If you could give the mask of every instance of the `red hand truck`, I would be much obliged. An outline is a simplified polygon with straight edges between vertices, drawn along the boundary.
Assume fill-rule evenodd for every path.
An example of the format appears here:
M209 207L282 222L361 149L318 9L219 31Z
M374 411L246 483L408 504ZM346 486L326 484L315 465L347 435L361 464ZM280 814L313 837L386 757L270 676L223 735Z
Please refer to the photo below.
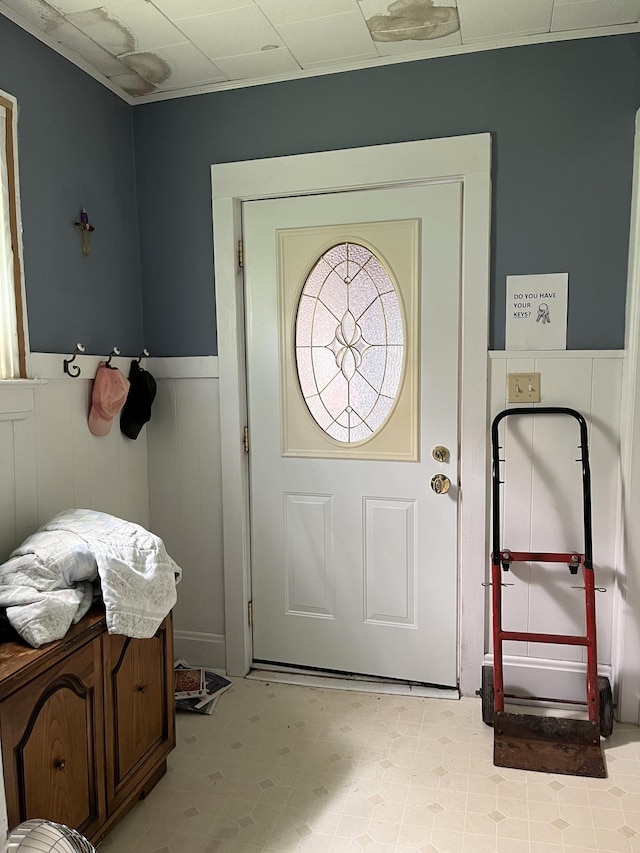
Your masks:
M491 431L492 455L492 546L491 581L493 665L483 665L481 694L483 722L494 727L494 765L499 766L583 776L606 777L606 770L599 737L609 737L613 726L613 703L609 679L597 675L597 652L594 572L592 558L591 480L586 420L578 411L563 407L542 407L537 408L513 408L502 411L493 420ZM562 415L573 417L579 424L582 474L582 491L584 534L584 550L564 553L517 551L504 547L500 531L500 465L499 425L507 417ZM586 628L584 636L548 634L520 631L505 631L502 626L502 572L508 572L512 563L532 561L543 563L566 563L572 576L581 569L584 582ZM577 702L547 697L524 697L505 693L503 674L503 643L507 641L532 642L584 646L587 650L586 685L586 702ZM528 699L586 705L588 720L508 713L504 709L505 698Z

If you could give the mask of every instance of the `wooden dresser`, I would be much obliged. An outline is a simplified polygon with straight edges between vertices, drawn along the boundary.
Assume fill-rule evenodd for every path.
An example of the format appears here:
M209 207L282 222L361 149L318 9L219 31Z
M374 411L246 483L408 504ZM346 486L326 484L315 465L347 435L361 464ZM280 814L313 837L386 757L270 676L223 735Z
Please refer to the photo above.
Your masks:
M139 640L107 634L104 613L93 610L60 640L36 650L19 643L0 643L0 729L9 829L30 818L47 818L75 828L96 844L137 801L146 795L166 771L166 757L175 745L175 722L173 684L173 640L171 614L166 618L153 639Z

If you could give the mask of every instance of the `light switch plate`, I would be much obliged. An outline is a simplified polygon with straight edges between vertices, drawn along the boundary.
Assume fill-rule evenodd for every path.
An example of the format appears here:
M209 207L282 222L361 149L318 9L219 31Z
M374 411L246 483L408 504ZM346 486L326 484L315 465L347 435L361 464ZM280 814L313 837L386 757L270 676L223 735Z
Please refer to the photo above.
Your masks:
M541 398L540 391L540 373L509 373L507 387L507 403L533 403L540 402Z

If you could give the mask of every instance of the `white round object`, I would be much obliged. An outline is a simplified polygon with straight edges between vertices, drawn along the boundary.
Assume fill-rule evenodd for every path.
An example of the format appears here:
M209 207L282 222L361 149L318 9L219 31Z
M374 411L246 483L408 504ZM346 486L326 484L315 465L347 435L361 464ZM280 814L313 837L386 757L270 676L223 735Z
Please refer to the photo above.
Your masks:
M7 844L7 853L67 853L96 853L95 849L86 838L76 831L64 825L41 819L33 819L23 823L10 832Z

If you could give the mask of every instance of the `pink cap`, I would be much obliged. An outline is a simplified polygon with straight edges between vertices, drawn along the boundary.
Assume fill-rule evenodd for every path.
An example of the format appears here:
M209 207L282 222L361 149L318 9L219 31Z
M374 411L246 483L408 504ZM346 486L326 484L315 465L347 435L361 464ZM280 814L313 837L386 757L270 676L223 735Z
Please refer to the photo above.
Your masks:
M88 422L90 432L97 436L106 436L110 431L113 418L121 411L127 398L129 387L129 382L118 368L107 367L105 362L101 362L96 373L93 386L92 401Z

